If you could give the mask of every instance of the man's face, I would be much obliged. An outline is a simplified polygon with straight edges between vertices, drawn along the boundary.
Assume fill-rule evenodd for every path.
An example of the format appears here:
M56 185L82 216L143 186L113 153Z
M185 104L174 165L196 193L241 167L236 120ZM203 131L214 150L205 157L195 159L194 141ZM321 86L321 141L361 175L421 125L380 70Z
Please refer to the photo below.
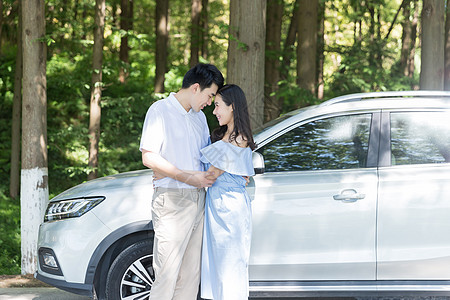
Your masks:
M201 110L205 107L211 105L213 99L219 87L214 83L208 88L201 90L199 85L197 89L196 89L192 102L192 109L197 112Z

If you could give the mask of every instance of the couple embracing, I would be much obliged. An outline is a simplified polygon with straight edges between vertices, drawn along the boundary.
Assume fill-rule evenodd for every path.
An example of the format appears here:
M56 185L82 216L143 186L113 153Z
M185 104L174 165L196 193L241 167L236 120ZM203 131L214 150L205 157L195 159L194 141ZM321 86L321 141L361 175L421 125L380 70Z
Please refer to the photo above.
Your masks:
M201 298L219 300L233 300L248 299L248 265L251 237L251 211L250 200L245 189L247 177L254 175L252 160L252 151L255 147L251 130L246 98L241 88L236 85L224 85L224 79L221 73L215 66L208 64L198 64L185 74L181 89L176 93L171 93L168 98L155 102L149 109L145 119L140 146L143 164L154 171L154 192L152 202L152 217L154 232L153 266L156 278L151 291L150 300L170 300L174 299L193 300L197 298L199 283L201 277ZM214 101L214 114L221 125L210 135L205 115L201 110Z

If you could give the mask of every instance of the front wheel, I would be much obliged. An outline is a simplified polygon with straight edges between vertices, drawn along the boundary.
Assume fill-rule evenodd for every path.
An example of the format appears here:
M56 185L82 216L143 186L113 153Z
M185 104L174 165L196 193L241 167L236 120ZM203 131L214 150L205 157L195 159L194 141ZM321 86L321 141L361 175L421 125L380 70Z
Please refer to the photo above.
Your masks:
M150 293L154 280L154 273L152 265L153 259L153 242L150 240L143 240L133 244L120 253L114 261L108 272L106 286L106 295L108 300L139 299L145 300L149 299Z

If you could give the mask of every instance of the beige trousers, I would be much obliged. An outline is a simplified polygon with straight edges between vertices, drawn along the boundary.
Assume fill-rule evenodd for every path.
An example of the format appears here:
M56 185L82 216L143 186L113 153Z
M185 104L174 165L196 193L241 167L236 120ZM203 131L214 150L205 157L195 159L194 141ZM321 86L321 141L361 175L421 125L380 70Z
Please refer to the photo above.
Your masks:
M152 287L150 300L193 300L197 299L200 277L201 252L205 201L205 189L179 189L155 188L152 204L152 218L155 234L153 252L153 267L155 271L155 281Z

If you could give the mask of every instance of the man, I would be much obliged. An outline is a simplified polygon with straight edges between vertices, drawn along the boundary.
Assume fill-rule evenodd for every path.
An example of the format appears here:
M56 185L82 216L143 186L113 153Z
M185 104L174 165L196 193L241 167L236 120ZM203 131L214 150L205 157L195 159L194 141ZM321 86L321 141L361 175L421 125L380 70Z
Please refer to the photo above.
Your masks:
M209 144L209 131L205 116L201 109L211 104L213 97L224 82L222 74L215 66L208 64L198 64L187 72L184 78L181 90L176 93L171 93L168 98L155 102L148 110L144 124L140 147L143 164L153 170L159 179L154 181L154 193L152 203L152 218L155 234L154 238L153 263L156 278L151 291L150 300L196 299L200 280L200 267L205 195L204 187L211 186L214 182L207 178L207 172L188 172L192 171L204 171L200 158L200 150Z

